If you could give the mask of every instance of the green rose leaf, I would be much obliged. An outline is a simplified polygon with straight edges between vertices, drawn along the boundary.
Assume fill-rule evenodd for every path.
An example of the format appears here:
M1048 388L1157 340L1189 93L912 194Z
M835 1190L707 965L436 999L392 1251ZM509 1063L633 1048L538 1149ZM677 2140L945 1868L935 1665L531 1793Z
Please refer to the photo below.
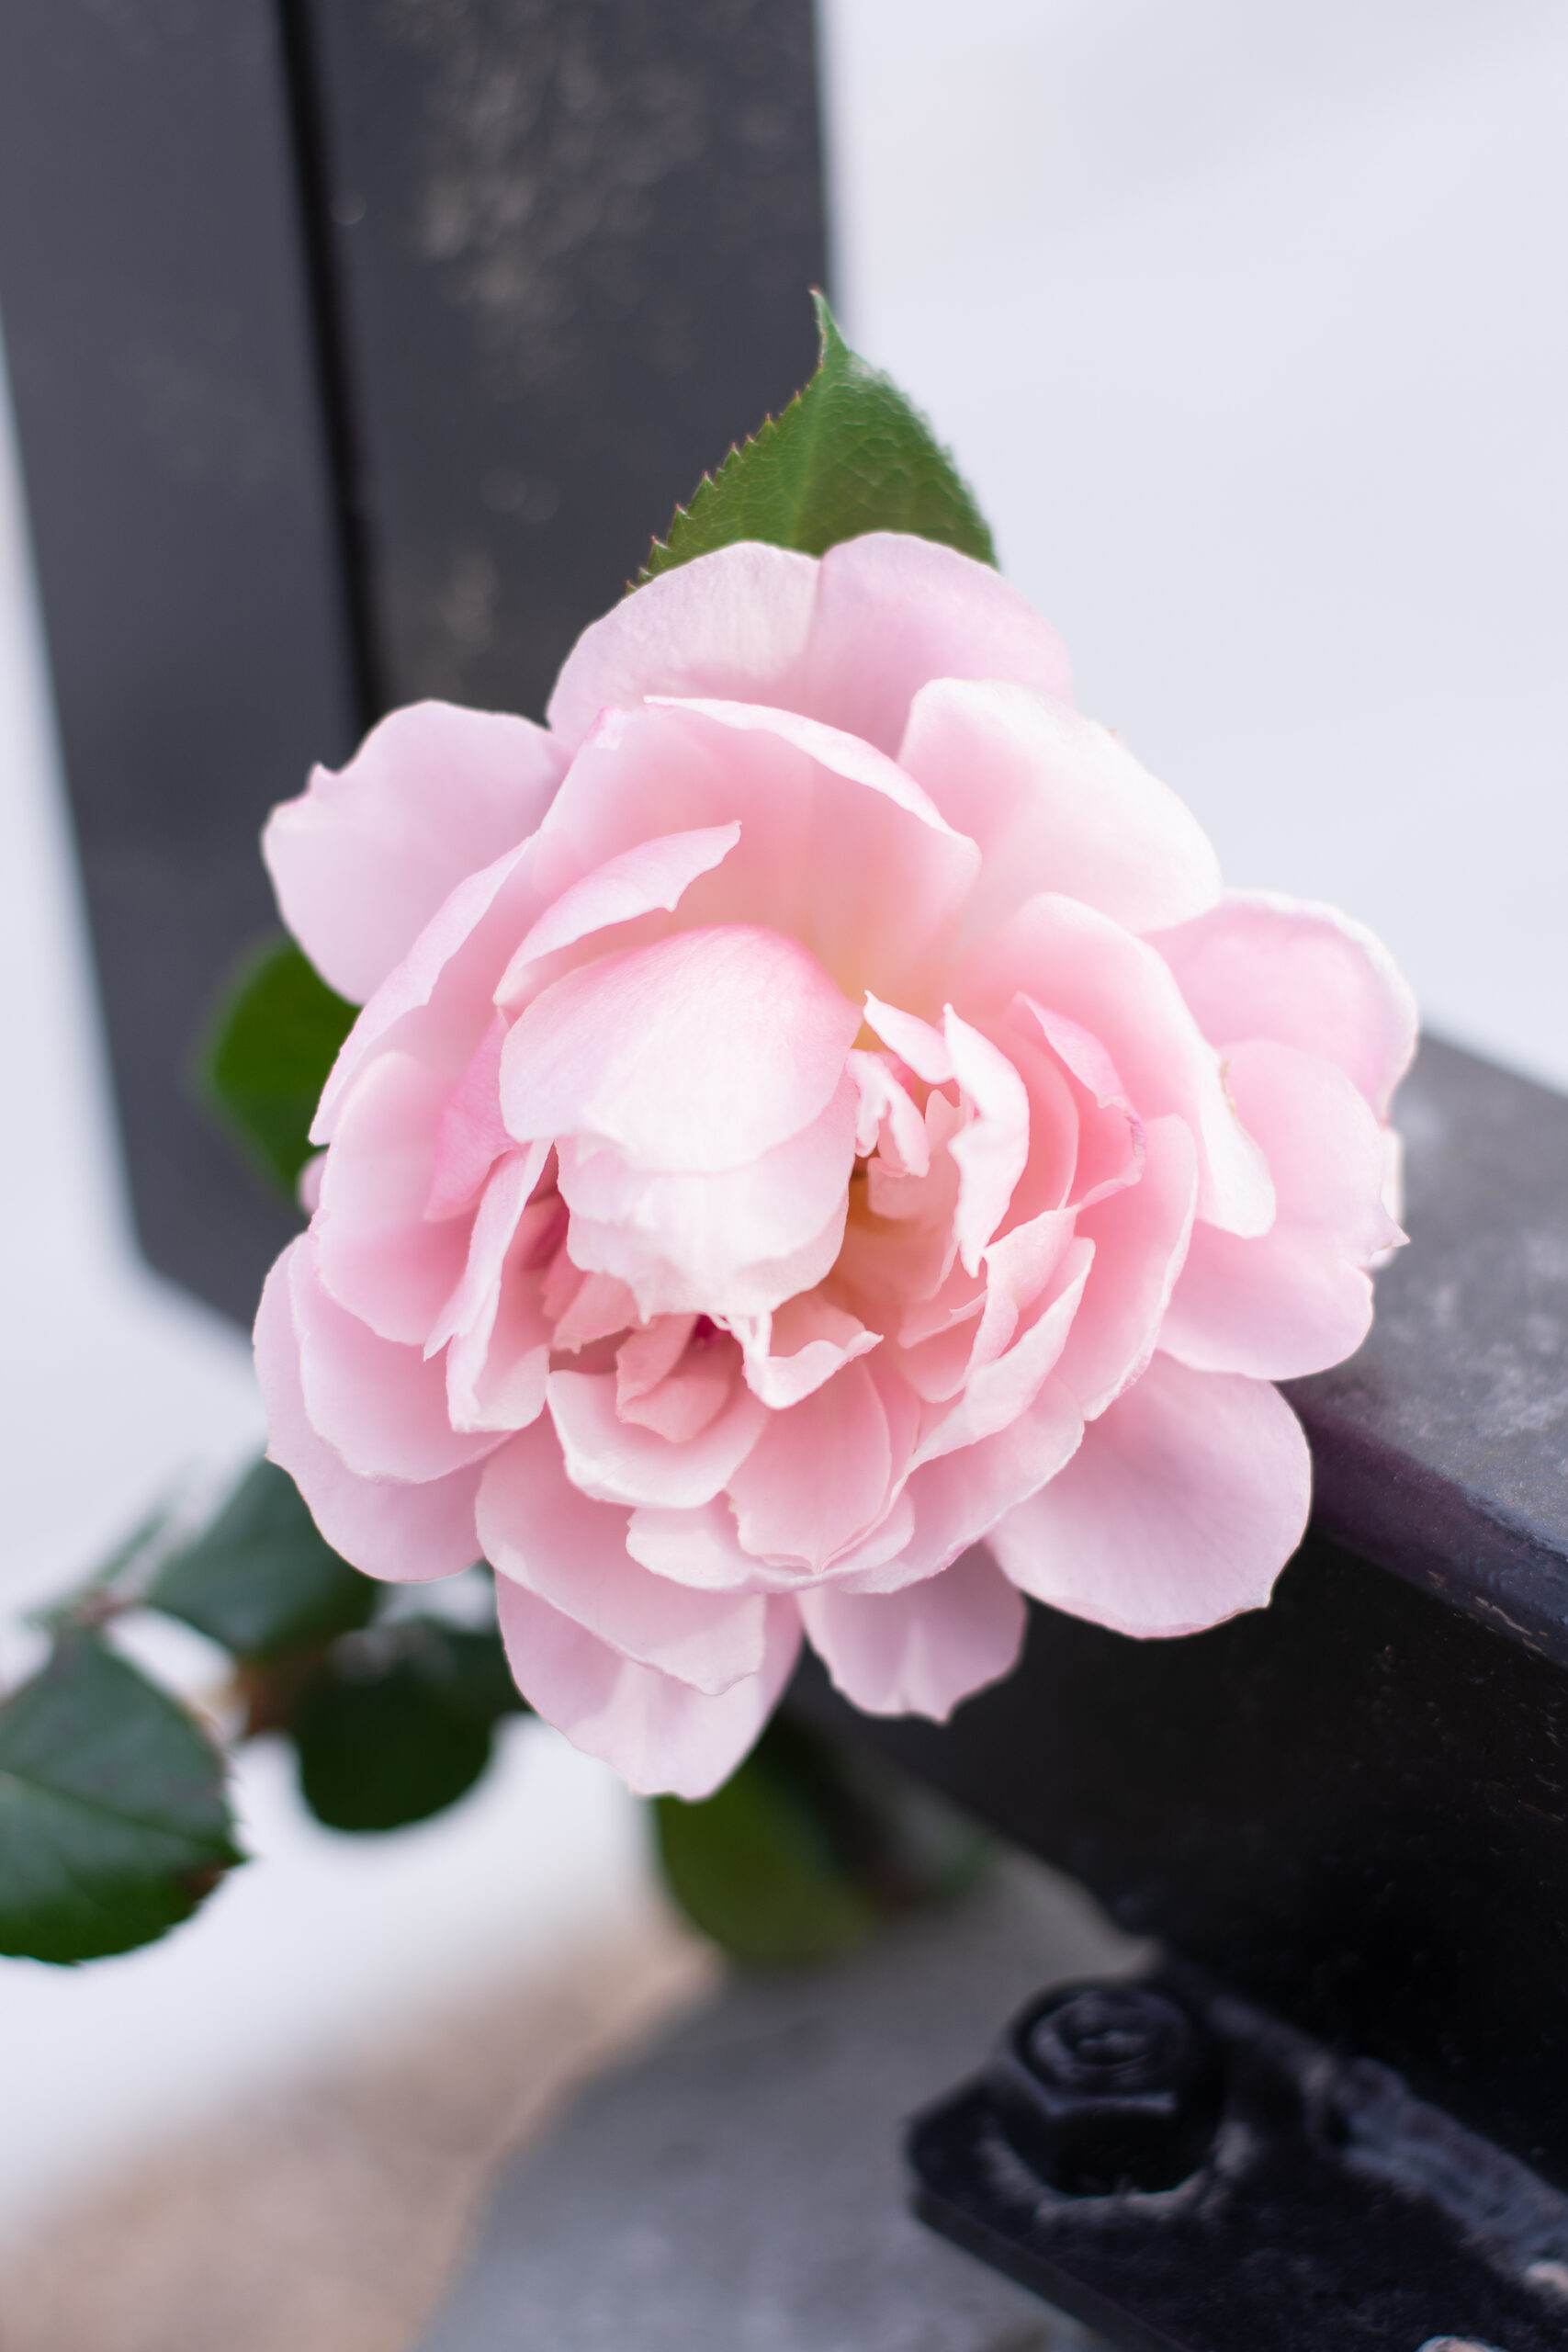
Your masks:
M146 1605L184 1621L243 1658L264 1657L303 1645L323 1643L368 1623L385 1589L336 1555L320 1533L291 1477L277 1466L262 1459L246 1474L207 1530L165 1563L142 1596Z
M63 1964L118 1952L152 1941L191 1914L221 1872L243 1859L233 1841L221 1757L191 1716L90 1632L61 1635L44 1669L0 1705L0 1951Z
M689 1918L733 1958L750 1965L790 1965L829 1960L856 1947L887 1918L912 1907L950 1900L972 1882L991 1850L986 1838L952 1808L863 1750L840 1743L784 1713L772 1719L752 1752L715 1795L695 1804L663 1796L654 1805L660 1857L670 1890Z
M422 1820L455 1803L479 1779L491 1758L493 1726L503 1715L526 1708L511 1678L498 1634L455 1629L433 1619L413 1618L340 1641L299 1701L293 1722L302 1792L311 1811L328 1826L349 1832L383 1832Z
M261 1171L293 1200L300 1170L313 1151L308 1134L326 1079L357 1011L329 988L294 943L284 940L265 946L242 970L217 1010L201 1060L201 1085L217 1115Z
M642 576L644 580L738 540L759 540L818 556L836 544L875 530L918 535L993 565L997 560L991 535L970 490L924 420L896 385L847 347L822 295L815 295L822 350L817 373L778 418L772 419L699 485L687 506L678 508L665 540L654 542Z
M854 1948L874 1932L882 1909L858 1877L844 1846L841 1795L825 1743L776 1716L749 1758L714 1795L694 1803L666 1795L654 1801L660 1859L671 1894L692 1922L732 1957L751 1965L787 1965L829 1960Z

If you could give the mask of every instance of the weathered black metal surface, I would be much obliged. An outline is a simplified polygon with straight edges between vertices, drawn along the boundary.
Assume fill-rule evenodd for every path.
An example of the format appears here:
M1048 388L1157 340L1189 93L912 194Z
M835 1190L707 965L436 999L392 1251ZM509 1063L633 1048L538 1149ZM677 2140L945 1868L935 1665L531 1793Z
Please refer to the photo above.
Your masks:
M219 979L246 944L276 925L255 840L266 807L298 786L311 757L341 755L356 730L310 320L302 291L288 105L271 0L34 0L7 9L0 28L0 293L62 731L138 1227L151 1261L247 1320L265 1266L289 1225L193 1103L186 1079L194 1038Z
M838 1700L814 1668L796 1679L794 1703L877 1746L1022 1844L1089 1884L1122 1928L1159 1938L1244 1996L1334 2045L1398 2068L1419 2091L1568 2188L1568 1674L1444 1603L1318 1538L1286 1570L1270 1608L1178 1643L1139 1642L1036 1608L1021 1668L939 1726L906 1720L870 1724Z
M255 841L268 805L299 787L311 759L339 760L376 708L427 693L537 712L573 636L617 597L678 497L809 374L815 349L807 288L824 273L811 0L31 0L0 24L0 285L53 672L139 1231L152 1261L246 1321L289 1219L247 1175L190 1097L191 1051L221 975L276 921Z
M1568 1665L1568 1100L1429 1039L1395 1105L1405 1141L1411 1244L1379 1278L1375 1329L1357 1357L1336 1370L1287 1388L1314 1443L1316 1525L1375 1561L1414 1578L1524 1644Z
M989 2074L918 2118L908 2136L919 2213L937 2229L1134 2352L1546 2352L1568 2338L1568 2202L1512 2157L1412 2097L1393 2074L1337 2054L1177 1970L1150 1980L1150 1992L1180 1999L1212 2049L1224 2089L1219 2122L1202 2160L1183 2182L1148 2192L1128 2182L1107 2193L1072 2194L1048 2185L1017 2145L1017 2134Z
M807 288L824 276L824 239L811 0L306 0L298 12L309 37L356 459L375 654L385 701L432 695L539 715L560 661L581 628L616 601L679 498L811 373L816 341Z

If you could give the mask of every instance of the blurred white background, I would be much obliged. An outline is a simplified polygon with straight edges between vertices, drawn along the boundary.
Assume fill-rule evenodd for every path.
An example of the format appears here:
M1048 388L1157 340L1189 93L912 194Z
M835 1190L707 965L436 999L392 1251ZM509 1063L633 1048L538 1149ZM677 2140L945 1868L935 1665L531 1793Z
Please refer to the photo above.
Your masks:
M850 334L925 405L978 488L1011 574L1060 624L1076 660L1081 700L1187 796L1216 838L1231 878L1332 898L1380 929L1416 981L1429 1025L1551 1082L1568 1087L1568 316L1560 284L1568 202L1568 15L1555 0L1320 0L1312 9L1219 0L822 0L840 309ZM463 1815L384 1841L336 1841L303 1820L276 1757L262 1749L243 1767L242 1798L262 1865L241 1871L172 1942L76 1974L0 1962L0 2226L18 2226L78 2175L250 2082L288 2071L617 1915L645 1866L633 1808L598 1770L531 1725L512 1736L502 1774ZM141 1272L131 1253L63 810L13 451L0 418L0 1035L11 1143L0 1160L5 1614L81 1570L177 1474L238 1460L260 1429L244 1340Z

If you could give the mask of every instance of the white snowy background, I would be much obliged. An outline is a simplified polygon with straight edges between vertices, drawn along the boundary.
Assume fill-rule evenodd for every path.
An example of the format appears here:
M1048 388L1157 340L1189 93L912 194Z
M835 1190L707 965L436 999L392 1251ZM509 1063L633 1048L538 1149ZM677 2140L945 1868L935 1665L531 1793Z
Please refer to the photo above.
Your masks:
M1568 312L1561 295L1568 187L1568 16L1555 0L1320 0L1312 9L1225 0L822 0L839 308L851 336L917 396L958 453L995 525L1008 571L1058 621L1075 657L1081 699L1192 802L1235 879L1332 898L1378 927L1412 975L1432 1028L1568 1088ZM78 1973L0 1962L0 2230L18 2229L80 2177L261 2082L297 2073L620 1914L645 1865L637 1812L605 1774L535 1725L517 1725L484 1793L448 1819L380 1841L337 1840L302 1818L281 1757L263 1745L241 1765L247 1844L260 1856L168 1943ZM75 1576L175 1476L239 1461L261 1430L244 1340L136 1263L116 1153L8 422L0 414L0 1031L9 1146L0 1156L2 1613ZM208 1666L194 1638L170 1661L197 1682Z

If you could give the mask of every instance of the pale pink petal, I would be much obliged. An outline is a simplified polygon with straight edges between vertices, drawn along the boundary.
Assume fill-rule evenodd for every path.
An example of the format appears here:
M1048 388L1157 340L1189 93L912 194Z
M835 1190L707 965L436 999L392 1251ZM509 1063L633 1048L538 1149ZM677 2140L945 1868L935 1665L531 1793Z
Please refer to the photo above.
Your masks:
M536 1422L544 1410L550 1358L550 1327L538 1306L536 1279L508 1263L498 1289L474 1327L452 1339L446 1356L448 1416L455 1430L513 1432Z
M507 1038L502 1062L502 1101L508 1127L516 1138L579 1136L608 1142L632 1165L648 1170L706 1172L739 1169L811 1125L835 1095L859 1022L859 1013L799 944L776 933L733 924L682 932L648 946L603 957L563 977L525 1008Z
M532 876L536 840L530 840L459 884L362 1010L330 1073L310 1133L314 1143L330 1142L341 1102L371 1056L391 1045L447 1073L450 1084L457 1085L483 1044L494 1019L493 989L521 933L539 911L540 897Z
M1062 1383L1051 1375L1025 1411L996 1433L916 1468L904 1491L914 1510L914 1532L900 1554L874 1570L834 1576L848 1592L888 1592L940 1573L1065 1466L1081 1442L1084 1424L1074 1397Z
M627 1286L613 1275L594 1272L586 1276L556 1324L555 1345L561 1350L576 1352L598 1340L620 1335L638 1321L636 1301Z
M1075 1237L1063 1250L1044 1298L1004 1352L973 1371L961 1396L923 1433L915 1457L921 1464L991 1436L1009 1426L1032 1405L1058 1363L1077 1314L1094 1256L1093 1244Z
M1018 991L1062 1013L1102 1043L1142 1119L1173 1112L1186 1119L1199 1148L1199 1214L1231 1230L1251 1235L1267 1230L1275 1211L1267 1159L1238 1121L1225 1091L1220 1057L1200 1032L1162 956L1153 946L1084 904L1058 896L1032 899L972 955L953 988L954 1001L1005 1015Z
M1275 1578L1305 1532L1312 1467L1301 1425L1276 1388L1265 1382L1193 1371L1157 1351L1145 1374L1086 1431L1082 1446L1066 1468L1010 1513L987 1539L1005 1570L1022 1589L1059 1609L1132 1635L1169 1636L1187 1634L1267 1602Z
M689 1507L707 1501L726 1487L759 1441L769 1419L765 1409L737 1377L728 1404L687 1443L672 1443L647 1428L621 1420L615 1409L615 1375L555 1372L550 1376L547 1396L572 1485L597 1500L632 1506Z
M1087 1421L1094 1419L1145 1370L1156 1346L1192 1235L1197 1189L1196 1155L1190 1130L1181 1119L1169 1115L1151 1122L1145 1132L1145 1156L1140 1179L1077 1216L1077 1231L1094 1245L1094 1261L1072 1329L1058 1363L1057 1373L1077 1396Z
M644 1333L634 1333L616 1354L616 1410L619 1419L649 1429L672 1443L684 1444L700 1435L731 1400L735 1388L735 1351L727 1335L705 1321L699 1329L695 1317L669 1317ZM677 1359L661 1377L653 1381L646 1375L653 1359L634 1354L637 1342L671 1327L687 1329L688 1338Z
M290 1303L299 1352L299 1379L310 1425L358 1476L414 1484L435 1480L483 1458L499 1442L494 1433L456 1433L448 1419L444 1369L439 1360L425 1360L419 1348L384 1340L337 1303L322 1286L314 1264L310 1236L288 1254Z
M892 1447L885 1408L866 1364L857 1361L789 1410L764 1416L766 1426L745 1462L727 1481L742 1546L762 1560L799 1561L818 1570L870 1528L886 1506L893 1470Z
M639 1794L671 1792L693 1801L707 1795L728 1777L754 1742L793 1669L800 1641L798 1612L791 1601L770 1602L763 1670L712 1698L654 1668L634 1663L509 1578L497 1586L499 1621L513 1677L534 1709L577 1747L608 1763Z
M984 1283L974 1286L956 1268L934 1301L916 1304L899 1319L897 1365L901 1374L928 1403L943 1403L958 1395L981 1367L997 1362L1009 1351L1027 1311L1046 1291L1074 1238L1075 1216L1071 1210L1044 1211L990 1244L985 1252ZM963 1293L973 1286L976 1295L965 1302Z
M468 1233L459 1222L429 1223L423 1213L431 1187L438 1121L448 1086L443 1075L405 1055L389 1051L371 1061L346 1099L321 1182L319 1206L312 1225L317 1271L333 1297L382 1339L422 1344L462 1272L468 1247Z
M847 1057L847 1067L859 1094L855 1143L857 1156L874 1152L899 1172L923 1177L930 1171L930 1141L923 1117L903 1082L884 1056L855 1047Z
M631 1332L616 1353L616 1409L625 1417L628 1406L647 1396L667 1378L681 1360L696 1327L697 1317L694 1314L660 1316L646 1327Z
M1270 1158L1280 1210L1269 1234L1248 1241L1200 1224L1160 1335L1160 1345L1194 1368L1281 1380L1325 1369L1354 1351L1370 1328L1373 1309L1369 1269L1403 1238L1384 1205L1387 1160L1383 1130L1365 1098L1337 1065L1287 1046L1260 1041L1234 1047L1228 1060L1229 1080L1240 1115Z
M719 865L741 838L739 823L659 837L623 852L566 888L527 933L496 989L496 1000L502 1005L525 1001L533 991L529 978L540 962L592 935L656 910L672 911L694 879Z
M1029 1149L1026 1163L1011 1202L1009 1223L1021 1222L1066 1204L1080 1188L1080 1162L1086 1150L1085 1125L1089 1126L1088 1148L1095 1152L1101 1115L1091 1098L1043 1038L1040 1030L1021 998L998 1031L1003 1051L1026 1089L1029 1109Z
M915 1533L915 1510L906 1484L894 1496L881 1518L846 1550L836 1554L826 1574L846 1589L874 1589L891 1563L902 1559ZM820 1580L810 1570L801 1570L795 1589L803 1590Z
M966 934L976 939L1037 892L1057 892L1084 901L1137 933L1187 922L1213 905L1222 888L1218 857L1196 820L1175 793L1144 769L1112 732L1047 695L992 680L972 683L943 676L917 694L898 755L900 763L925 788L949 821L978 841L986 861L964 918Z
M864 1000L866 1022L919 1080L937 1087L953 1080L954 1069L950 1043L942 1031L911 1012L884 1002L869 989Z
M392 1581L425 1580L455 1574L480 1557L475 1510L479 1471L474 1466L416 1487L356 1476L312 1427L306 1414L290 1292L290 1261L308 1247L302 1236L276 1261L264 1289L254 1330L255 1367L269 1426L268 1457L292 1476L324 1539L362 1573Z
M974 1549L936 1576L886 1595L857 1595L832 1584L801 1594L798 1604L807 1637L826 1663L835 1686L858 1707L874 1715L915 1713L944 1722L956 1702L1011 1670L1019 1657L1027 1621L1022 1597L983 1550Z
M810 1574L801 1566L777 1576L740 1545L732 1508L721 1495L705 1504L682 1510L642 1507L633 1511L626 1541L629 1554L656 1575L705 1590L758 1590L774 1581L799 1582Z
M823 557L809 650L806 709L896 754L916 692L933 678L1006 679L1070 701L1072 680L1066 652L1055 632L1022 594L985 564L912 535L874 533L838 545Z
M585 1269L614 1274L630 1285L644 1320L664 1313L702 1312L729 1319L766 1313L825 1278L840 1254L852 1169L856 1091L847 1074L826 1109L811 1125L748 1167L715 1174L650 1173L629 1167L614 1149L562 1144L558 1150L561 1191L571 1207L570 1249L573 1259Z
M821 1386L844 1366L879 1345L882 1336L814 1290L788 1299L774 1314L760 1317L738 1329L745 1351L745 1379L754 1394L772 1409L782 1409L795 1405Z
M853 1003L871 987L901 1003L929 981L931 956L951 934L978 872L979 852L968 838L951 831L901 771L861 744L775 709L688 705L651 706L607 719L579 752L537 839L537 873L551 879L551 894L602 862L657 834L740 822L740 842L716 869L698 876L681 901L681 924L745 923L788 933L804 944Z
M903 1174L878 1157L868 1162L863 1196L846 1227L834 1280L856 1306L863 1298L877 1309L864 1319L879 1322L902 1316L914 1302L936 1299L949 1281L957 1258L952 1221L958 1190L958 1168L947 1147L962 1115L943 1093L931 1092L926 1104L929 1171L922 1177Z
M466 1070L446 1098L436 1125L434 1167L423 1216L433 1222L460 1215L474 1205L496 1159L510 1149L512 1141L501 1115L499 1091L500 1060L507 1026L504 1017L496 1012Z
M490 1177L468 1234L467 1255L461 1274L433 1323L424 1344L424 1353L431 1356L457 1334L473 1330L492 1302L501 1281L502 1266L548 1153L543 1144L507 1153ZM550 1211L540 1203L533 1221L534 1227L549 1221Z
M607 706L626 709L656 694L745 699L797 708L804 680L804 662L817 593L818 563L809 557L758 542L739 542L661 574L626 598L581 635L559 673L547 714L553 735L574 749L584 741Z
M1100 1041L1066 1016L1020 993L1010 1011L1010 1028L1017 1035L1036 1031L1043 1035L1074 1098L1074 1155L1070 1183L1061 1193L1086 1208L1136 1180L1143 1162L1144 1126L1113 1065ZM1039 1091L1032 1063L1023 1059L1020 1065L1029 1079L1032 1096Z
M315 768L305 794L275 808L263 835L263 849L285 922L323 978L351 1001L364 1003L395 968L455 887L536 831L566 767L565 751L545 730L522 718L425 701L396 711L376 725L343 772Z
M1321 1057L1343 1069L1381 1118L1416 1049L1417 1017L1413 993L1387 950L1370 930L1331 907L1279 894L1229 891L1219 905L1194 922L1161 934L1156 942L1206 1037L1222 1047L1247 1039L1268 1038Z
M956 1078L972 1115L948 1146L961 1174L953 1227L961 1261L968 1272L976 1272L984 1249L1004 1219L1029 1157L1030 1109L1028 1091L1012 1063L986 1037L946 1007L943 1031Z
M479 1487L478 1524L486 1556L500 1576L520 1584L624 1655L714 1696L761 1670L767 1651L765 1600L703 1591L653 1576L626 1553L627 1513L585 1498L566 1477L554 1432L542 1421L512 1441L487 1465Z

